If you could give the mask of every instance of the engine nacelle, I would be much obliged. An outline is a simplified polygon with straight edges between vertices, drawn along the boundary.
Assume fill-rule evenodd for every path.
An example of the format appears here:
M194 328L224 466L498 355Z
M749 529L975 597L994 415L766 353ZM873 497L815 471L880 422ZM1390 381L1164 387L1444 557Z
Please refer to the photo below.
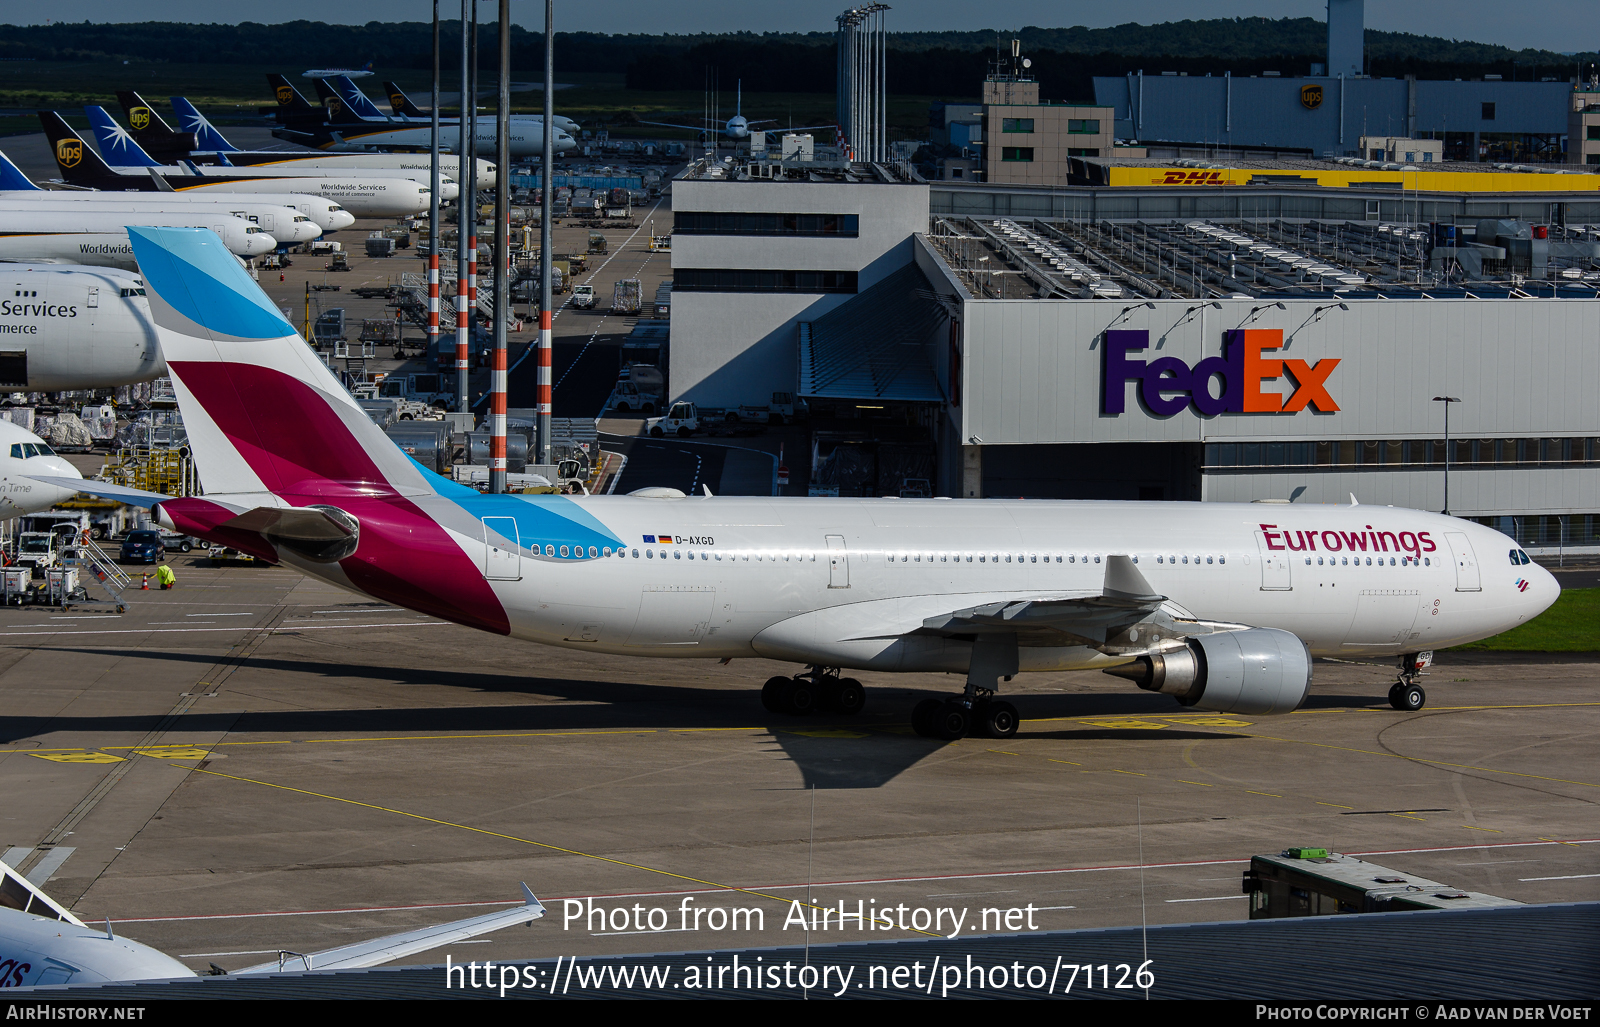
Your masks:
M1173 695L1182 705L1202 710L1255 715L1283 714L1297 709L1306 697L1312 680L1312 659L1306 644L1292 633L1276 628L1257 628L1197 636L1189 640L1185 647L1156 655L1139 657L1131 664L1109 669L1105 672L1132 680L1142 689Z

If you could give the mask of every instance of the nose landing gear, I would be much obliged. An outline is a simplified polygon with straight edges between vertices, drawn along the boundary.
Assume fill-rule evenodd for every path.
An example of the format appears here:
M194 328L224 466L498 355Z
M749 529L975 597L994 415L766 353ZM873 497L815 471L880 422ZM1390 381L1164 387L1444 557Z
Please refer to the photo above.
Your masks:
M1416 712L1424 707L1427 695L1419 683L1423 669L1432 665L1434 653L1428 652L1403 654L1400 658L1397 680L1389 691L1388 700L1393 708L1408 712Z
M851 716L861 714L866 700L864 689L857 679L840 677L837 668L814 667L791 678L773 677L762 688L762 704L769 712L796 715L823 713Z

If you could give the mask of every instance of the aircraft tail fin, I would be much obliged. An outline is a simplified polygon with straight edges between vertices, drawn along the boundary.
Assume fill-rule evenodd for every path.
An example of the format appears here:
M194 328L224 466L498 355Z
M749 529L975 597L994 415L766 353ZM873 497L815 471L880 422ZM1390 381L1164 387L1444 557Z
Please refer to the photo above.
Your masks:
M193 151L200 148L193 133L188 131L175 131L160 117L159 113L135 91L119 91L116 95L125 115L133 139L154 157L162 161L178 156L187 156Z
M279 116L317 114L317 108L306 100L285 76L278 74L268 74L267 77L274 94Z
M104 108L97 106L85 106L84 110L97 139L102 155L110 165L122 167L155 167L160 166L134 139L130 133L114 120Z
M237 152L239 148L231 144L194 105L184 97L175 96L170 98L180 124L186 132L193 134L196 141L196 149L212 151L220 153Z
M388 96L391 108L395 115L413 118L430 118L431 115L423 111L415 105L397 83L387 80L383 85Z
M23 174L10 160L4 153L0 151L0 190L33 191L43 191Z
M327 117L327 123L335 125L356 125L365 124L364 120L355 114L335 90L327 79L313 79L313 83Z
M418 495L432 491L423 475L368 416L214 233L201 229L132 227L128 230L146 287L159 339L178 397L196 464L208 495L273 493L297 506L336 501L353 489Z
M72 184L94 184L116 174L106 163L65 121L56 111L39 110L38 115L64 180Z
M363 120L390 120L381 111L348 76L340 75L328 80L335 94L355 116Z

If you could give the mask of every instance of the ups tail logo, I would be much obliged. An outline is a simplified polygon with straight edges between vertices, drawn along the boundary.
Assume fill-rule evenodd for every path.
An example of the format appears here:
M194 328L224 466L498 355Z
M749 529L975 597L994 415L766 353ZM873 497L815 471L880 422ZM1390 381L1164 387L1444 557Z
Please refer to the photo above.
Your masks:
M1300 101L1305 108L1312 110L1319 108L1323 102L1324 94L1323 86L1319 84L1309 84L1302 87L1300 91Z
M277 102L281 105L288 105L292 102L293 96L293 88L288 85L281 85L275 88L275 94Z
M393 109L398 110L405 106L405 98L398 92L390 94L389 100Z
M337 114L342 108L342 102L338 99L331 96L324 99L325 109L332 114Z
M58 141L56 147L56 156L60 165L65 168L73 167L79 164L83 156L83 142L78 139L64 139Z
M151 123L151 110L147 107L135 107L129 109L128 113L131 126L138 131L148 128Z
M1165 172L1161 184L1172 185L1226 184L1223 180L1223 174L1221 170L1187 172L1174 170Z

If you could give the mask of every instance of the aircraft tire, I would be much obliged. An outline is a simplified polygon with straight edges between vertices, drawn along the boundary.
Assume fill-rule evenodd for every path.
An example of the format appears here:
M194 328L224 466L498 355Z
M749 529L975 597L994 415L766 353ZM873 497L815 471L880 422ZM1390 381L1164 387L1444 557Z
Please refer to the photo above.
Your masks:
M934 727L933 736L951 741L967 736L972 726L971 712L957 701L949 700L940 705L931 719Z
M864 709L866 698L865 691L858 680L845 678L838 681L831 696L832 711L847 716L859 715Z
M811 682L803 678L787 679L781 695L784 711L790 715L803 716L816 712L818 705L818 692Z
M1391 691L1390 703L1396 709L1407 712L1415 712L1420 710L1424 707L1426 700L1425 690L1419 685L1414 684L1396 685Z
M974 733L980 732L989 738L1002 740L1014 737L1018 730L1019 718L1016 708L1010 703L1002 701L991 701L974 710Z
M766 682L761 691L761 701L763 706L768 712L777 713L785 712L782 702L783 689L789 684L791 679L782 677L773 677Z
M920 737L935 737L933 720L943 705L941 700L929 698L920 701L914 708L912 714L912 727Z

